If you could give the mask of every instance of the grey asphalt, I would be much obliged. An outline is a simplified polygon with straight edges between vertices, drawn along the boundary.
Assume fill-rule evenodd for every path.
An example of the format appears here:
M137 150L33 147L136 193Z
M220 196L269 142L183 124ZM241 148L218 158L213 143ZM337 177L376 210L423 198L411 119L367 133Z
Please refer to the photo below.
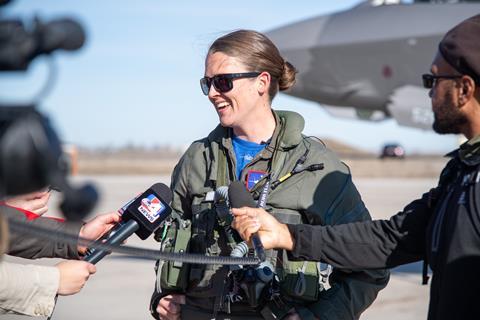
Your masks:
M114 319L118 320L151 319L148 309L149 300L153 288L155 276L153 268L154 263L149 261L125 259L118 255L112 255L97 263L97 272L89 281L83 290L77 295L59 298L52 320ZM390 282L386 289L380 292L378 298L366 312L362 315L361 319L377 320L426 319L429 287L421 285L421 264L417 263L393 269ZM366 204L374 218L387 218L401 209L409 202L428 190L436 184L436 179L379 179L362 178L354 180ZM133 196L143 191L155 182L169 183L169 177L161 176L84 176L74 179L79 182L89 180L95 183L102 196L95 213L102 213L116 210ZM142 241L133 236L128 241L129 245L153 249L159 246L152 238ZM53 265L59 259L41 259L33 263ZM26 319L27 317L7 315L0 318L5 319ZM14 258L6 258L10 261L20 261L24 263L31 263L31 261ZM58 199L53 199L50 211L56 212L55 203Z

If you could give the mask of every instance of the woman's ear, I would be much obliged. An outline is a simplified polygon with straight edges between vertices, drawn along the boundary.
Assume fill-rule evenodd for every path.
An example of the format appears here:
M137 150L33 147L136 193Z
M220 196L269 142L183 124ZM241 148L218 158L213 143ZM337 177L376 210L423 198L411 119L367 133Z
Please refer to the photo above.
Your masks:
M271 75L267 72L263 71L265 72L260 73L260 74L257 78L257 89L260 95L262 95L268 93L270 87L271 81Z

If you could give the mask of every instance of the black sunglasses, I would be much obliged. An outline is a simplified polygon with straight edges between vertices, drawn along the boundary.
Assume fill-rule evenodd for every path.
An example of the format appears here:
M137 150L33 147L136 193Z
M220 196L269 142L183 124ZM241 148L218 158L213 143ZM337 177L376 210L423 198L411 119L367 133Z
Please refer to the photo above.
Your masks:
M242 78L253 78L258 76L261 72L247 72L245 73L238 73L222 74L216 75L212 77L205 77L200 79L200 83L202 91L204 95L208 95L210 88L212 84L218 92L224 93L232 90L233 86L233 81L231 80Z
M422 77L423 84L424 88L430 89L434 87L435 86L435 82L439 79L457 79L462 78L462 75L437 75L427 74L423 74Z

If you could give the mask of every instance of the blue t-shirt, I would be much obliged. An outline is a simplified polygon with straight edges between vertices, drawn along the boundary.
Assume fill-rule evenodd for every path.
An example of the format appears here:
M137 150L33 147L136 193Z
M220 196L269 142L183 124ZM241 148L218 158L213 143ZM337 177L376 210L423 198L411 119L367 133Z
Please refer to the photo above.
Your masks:
M236 171L237 179L239 179L242 170L259 152L265 148L266 143L259 144L241 139L235 136L234 136L232 140L234 150L236 158Z

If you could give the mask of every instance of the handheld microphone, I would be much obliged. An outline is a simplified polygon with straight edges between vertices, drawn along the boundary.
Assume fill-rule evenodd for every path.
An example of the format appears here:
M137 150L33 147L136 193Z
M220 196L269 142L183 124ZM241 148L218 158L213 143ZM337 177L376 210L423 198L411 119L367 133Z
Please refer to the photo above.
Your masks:
M246 189L244 185L241 181L235 181L230 184L228 191L229 200L232 208L250 207L254 208L258 206L257 205L251 195ZM254 233L251 238L254 249L258 257L262 262L265 261L266 257L265 251L262 243L258 235L258 233Z
M122 222L115 227L106 239L106 244L116 245L121 243L135 232L139 238L143 240L147 238L158 229L163 221L170 215L172 210L169 204L172 199L172 192L164 183L156 183L140 195L125 205L120 211L122 215ZM107 251L94 249L85 256L84 261L95 264L111 252Z

